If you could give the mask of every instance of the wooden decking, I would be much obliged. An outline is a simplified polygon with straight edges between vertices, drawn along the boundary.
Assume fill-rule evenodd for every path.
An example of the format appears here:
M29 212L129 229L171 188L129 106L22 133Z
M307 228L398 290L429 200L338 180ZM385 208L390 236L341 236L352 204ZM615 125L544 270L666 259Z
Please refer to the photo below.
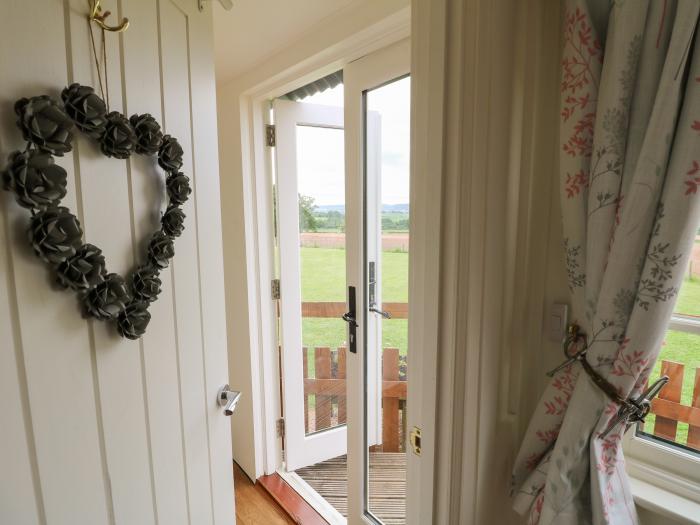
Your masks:
M386 525L404 525L405 519L406 459L404 453L372 452L370 456L370 479L369 483L370 497L370 510ZM297 470L296 473L310 485L343 515L347 517L347 456L340 456L312 466Z

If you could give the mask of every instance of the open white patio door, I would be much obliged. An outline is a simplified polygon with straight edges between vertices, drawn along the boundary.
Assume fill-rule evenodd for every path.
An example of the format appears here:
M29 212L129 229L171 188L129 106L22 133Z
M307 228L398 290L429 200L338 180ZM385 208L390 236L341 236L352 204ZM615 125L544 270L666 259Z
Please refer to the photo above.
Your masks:
M276 165L280 276L280 339L282 350L282 383L285 430L285 470L291 471L345 454L347 445L346 430L345 381L333 378L344 374L346 355L344 324L340 318L344 309L345 265L344 234L313 236L317 229L310 211L321 203L339 213L344 213L343 108L276 99L274 106L276 137ZM321 255L330 256L328 264L336 264L340 270L329 277L317 267L319 255L305 251L317 241L329 247Z
M405 40L353 62L344 68L345 100L345 130L347 265L347 281L349 289L356 289L357 352L348 356L348 524L405 523L406 453L406 373L408 306L408 222L410 115L410 43Z

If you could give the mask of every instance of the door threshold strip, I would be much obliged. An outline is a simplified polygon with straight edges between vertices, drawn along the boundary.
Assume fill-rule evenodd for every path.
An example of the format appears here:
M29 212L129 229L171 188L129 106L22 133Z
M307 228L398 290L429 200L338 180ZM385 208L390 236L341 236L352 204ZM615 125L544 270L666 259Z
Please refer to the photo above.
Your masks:
M261 476L257 481L265 490L298 525L329 525L329 522L324 519L321 514L314 509L298 492L287 483L279 473L272 473L274 474Z

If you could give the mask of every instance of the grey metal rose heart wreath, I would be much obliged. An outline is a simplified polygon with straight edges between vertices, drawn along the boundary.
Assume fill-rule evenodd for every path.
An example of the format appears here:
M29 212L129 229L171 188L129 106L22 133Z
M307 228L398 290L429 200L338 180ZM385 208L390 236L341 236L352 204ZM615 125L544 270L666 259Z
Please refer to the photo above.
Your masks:
M46 95L20 99L15 105L17 124L28 144L24 150L10 153L8 165L2 173L3 188L14 193L19 205L31 211L28 236L35 253L48 264L55 273L59 284L78 292L86 315L97 319L115 322L119 335L129 339L137 339L144 334L151 317L147 307L159 296L162 284L159 274L174 256L174 239L184 231L185 215L181 208L191 193L189 178L180 172L183 162L183 149L175 138L162 133L161 126L150 114L134 115L129 119L117 111L108 112L105 102L97 95L92 87L73 84L61 92L62 104ZM54 162L54 158L72 150L73 126L98 142L102 153L111 158L128 159L133 153L157 157L158 165L167 172L166 185L169 201L160 221L160 229L151 235L145 260L128 279L107 271L105 259L99 247L83 241L83 232L78 218L59 202L67 194L67 172Z

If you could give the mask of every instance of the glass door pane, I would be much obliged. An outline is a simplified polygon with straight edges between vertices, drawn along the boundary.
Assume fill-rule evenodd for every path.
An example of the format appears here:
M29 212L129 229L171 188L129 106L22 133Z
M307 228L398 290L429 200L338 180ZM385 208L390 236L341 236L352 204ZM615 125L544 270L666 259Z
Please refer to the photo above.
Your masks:
M344 219L345 215L344 144L343 129L297 125L297 166L299 194L299 223L302 324L302 342L304 381L304 411L306 436L346 424L346 406L344 389L346 364L346 324L341 318L345 307L346 287Z
M365 192L365 250L367 261L367 296L370 313L368 317L365 379L366 399L366 495L366 509L377 521L387 524L405 524L406 458L406 427L408 363L408 266L409 230L410 78L405 77L365 92Z

